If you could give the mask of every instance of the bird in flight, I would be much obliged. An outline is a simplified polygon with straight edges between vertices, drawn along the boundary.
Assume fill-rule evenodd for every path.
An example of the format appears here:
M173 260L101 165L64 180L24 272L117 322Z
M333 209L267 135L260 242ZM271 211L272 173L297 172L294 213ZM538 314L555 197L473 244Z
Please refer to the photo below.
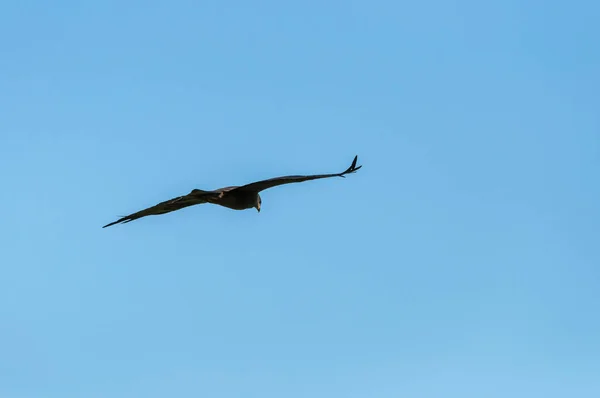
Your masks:
M356 166L357 160L357 155L353 161L349 168L340 173L284 176L254 182L241 186L235 186L220 188L215 190L209 191L194 189L187 195L181 196L159 203L156 205L123 217L102 227L105 228L120 223L127 223L149 215L158 215L167 213L198 204L209 203L218 205L237 210L242 210L255 208L260 212L262 202L259 193L266 189L285 184L294 183L318 179L336 177L344 177L359 170L362 166Z

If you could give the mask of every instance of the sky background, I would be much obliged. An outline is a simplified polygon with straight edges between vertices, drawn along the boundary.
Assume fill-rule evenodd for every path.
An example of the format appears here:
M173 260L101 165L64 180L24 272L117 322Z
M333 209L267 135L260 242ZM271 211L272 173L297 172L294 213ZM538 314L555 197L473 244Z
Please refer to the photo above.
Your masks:
M600 397L600 112L600 4L595 1L299 1L60 1L4 1L0 6L0 207L0 394L1 398L258 397L378 397ZM125 215L196 189L212 189L282 175L343 171L358 153L363 169L345 179L320 180L264 191L262 213L202 205L105 229L100 227Z

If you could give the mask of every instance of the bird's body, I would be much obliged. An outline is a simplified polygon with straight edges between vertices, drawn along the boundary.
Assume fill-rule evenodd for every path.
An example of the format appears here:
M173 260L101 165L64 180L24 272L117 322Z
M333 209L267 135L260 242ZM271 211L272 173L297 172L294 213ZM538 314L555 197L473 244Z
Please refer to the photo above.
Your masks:
M343 177L347 174L355 172L363 166L356 167L357 157L355 157L350 167L341 173L300 176L290 176L278 177L255 182L241 186L231 186L209 191L194 189L187 195L177 197L160 203L156 205L121 218L104 226L103 228L119 223L125 223L150 215L157 215L167 213L198 204L209 203L218 205L235 210L243 210L255 208L260 212L262 200L259 194L260 191L283 184L294 183L317 179L333 177Z
M232 194L231 191L235 190L238 186L219 189L220 193L215 200L211 196L206 202L219 205L235 210L243 210L250 209L255 207L259 196L257 192L249 191L242 191Z

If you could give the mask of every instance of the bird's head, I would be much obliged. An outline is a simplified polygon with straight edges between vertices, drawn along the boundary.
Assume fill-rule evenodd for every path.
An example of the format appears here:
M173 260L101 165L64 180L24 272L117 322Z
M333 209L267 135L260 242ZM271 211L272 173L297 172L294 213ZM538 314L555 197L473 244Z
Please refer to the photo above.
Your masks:
M259 194L257 194L256 202L254 207L256 208L258 212L260 212L261 206L261 198Z

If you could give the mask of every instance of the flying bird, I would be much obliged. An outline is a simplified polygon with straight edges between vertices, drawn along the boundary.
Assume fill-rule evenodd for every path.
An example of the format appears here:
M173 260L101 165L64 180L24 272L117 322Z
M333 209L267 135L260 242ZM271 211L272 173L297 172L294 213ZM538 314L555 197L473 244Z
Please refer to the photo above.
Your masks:
M104 228L120 223L127 223L149 215L159 215L182 209L190 206L207 203L215 204L236 210L242 210L255 208L260 212L262 200L258 192L277 186L285 184L302 182L311 180L335 177L344 177L359 170L362 166L356 166L357 160L357 155L353 161L349 168L340 173L307 175L300 175L284 176L253 182L245 185L220 188L215 190L209 191L194 189L188 194L165 201L153 206L121 218L102 227Z

